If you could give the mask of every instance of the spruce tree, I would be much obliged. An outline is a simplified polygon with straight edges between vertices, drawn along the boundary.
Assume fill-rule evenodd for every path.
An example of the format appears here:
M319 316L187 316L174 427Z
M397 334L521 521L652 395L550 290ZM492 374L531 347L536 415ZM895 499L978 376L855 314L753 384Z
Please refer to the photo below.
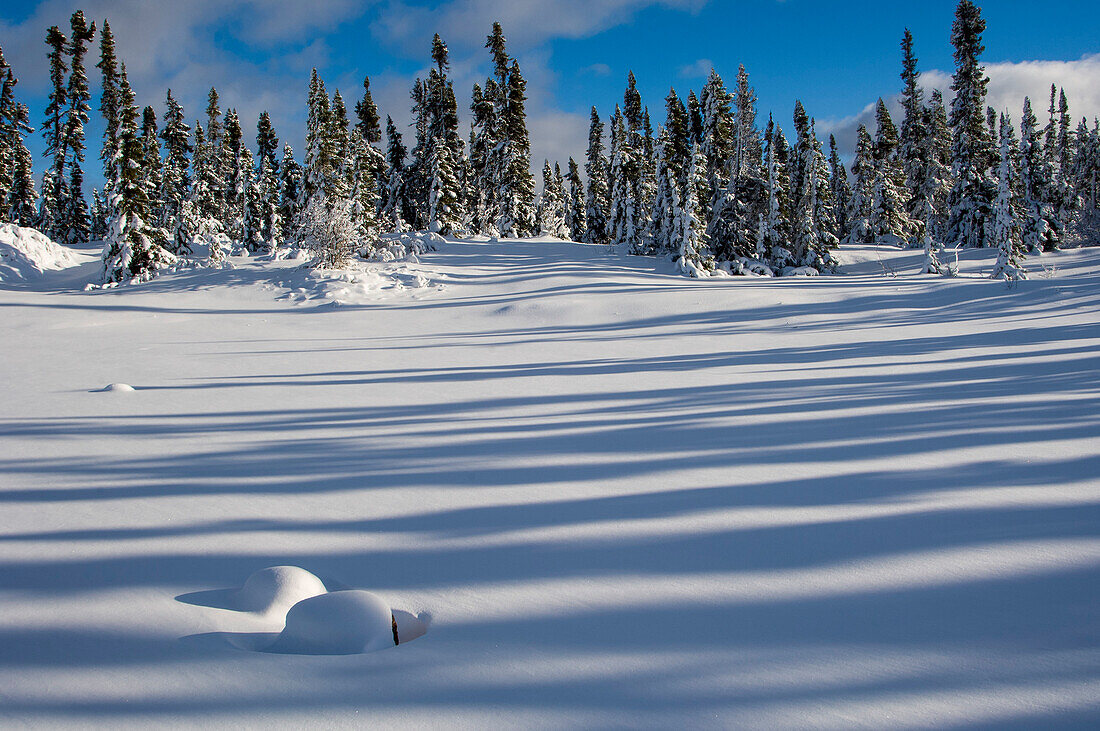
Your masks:
M767 205L764 178L761 139L755 124L756 114L756 91L749 86L747 71L740 65L736 89L732 98L733 120L728 162L723 166L726 184L712 193L708 230L711 245L719 259L732 260L750 259L755 256L759 236L758 227Z
M690 158L685 174L685 182L682 199L675 193L675 186L672 187L673 197L672 205L675 207L678 233L678 256L677 263L682 272L696 277L708 275L714 268L714 259L706 254L708 242L704 217L708 205L699 199L699 193L707 189L706 173L707 159L696 142L692 147Z
M201 124L196 121L193 166L194 176L190 199L182 210L177 234L179 253L186 254L194 253L194 242L201 242L207 246L209 263L219 265L223 262L225 237L221 206L223 181L219 172L219 151L209 141Z
M292 147L288 144L283 145L279 176L279 202L278 213L280 233L276 240L281 243L292 239L294 223L300 211L300 198L302 186L303 170L295 159Z
M534 181L530 171L530 147L526 119L526 84L517 62L513 60L508 72L506 104L502 116L502 129L504 142L500 189L501 214L496 225L498 229L504 236L523 236L532 234L535 228L534 193Z
M728 163L731 157L734 138L734 121L732 109L732 99L719 75L712 69L701 95L701 109L703 126L702 135L702 151L707 161L708 196L711 203L728 182Z
M104 20L100 37L100 59L97 65L102 74L100 110L104 120L103 141L100 156L103 165L105 183L103 192L104 208L107 215L101 222L105 234L106 219L114 215L110 208L113 198L110 188L112 181L117 180L117 157L120 147L119 88L119 73L113 33L107 20Z
M437 33L433 39L432 57L436 67L429 72L423 104L426 121L426 135L422 150L418 148L418 155L424 159L423 166L430 183L427 214L428 228L435 233L451 234L459 229L465 216L461 206L461 190L459 171L463 156L463 143L458 132L457 106L452 83L448 77L449 69L448 48Z
M569 239L569 233L566 223L566 203L564 193L564 187L560 170L556 164L552 170L548 161L544 161L543 176L543 192L538 209L540 235L553 236L558 238Z
M865 126L860 124L857 131L857 140L852 169L854 184L848 214L849 228L848 243L870 244L875 238L871 225L871 216L873 205L877 172L874 157L874 144Z
M164 142L165 158L159 196L163 206L159 226L168 231L172 238L171 249L175 254L186 253L189 247L188 235L182 224L184 206L190 195L191 183L190 160L193 149L190 140L191 127L186 123L183 108L168 89L166 97L166 110L161 138Z
M765 148L766 190L766 212L763 216L759 226L756 251L756 257L759 261L784 266L789 258L789 251L787 247L789 239L789 201L787 180L785 168L785 152L780 152L785 145L781 129L776 128L770 115L764 136Z
M391 118L387 116L387 167L385 191L385 198L381 215L383 225L393 231L398 232L405 230L410 223L410 216L407 211L405 181L407 149L403 142L402 136Z
M66 113L64 136L66 164L68 169L68 179L65 191L67 196L60 206L60 241L67 244L79 244L89 240L91 224L87 204L83 194L83 164L85 160L85 125L89 122L90 92L84 62L88 44L94 38L95 24L88 26L82 11L77 10L70 18L71 32L67 49L70 70L66 96L68 106Z
M1023 245L1029 253L1053 252L1060 246L1060 238L1054 213L1047 201L1050 197L1046 190L1052 184L1053 173L1043 152L1037 119L1032 108L1030 98L1025 97L1021 120L1020 167L1020 183L1024 213L1021 223Z
M588 233L587 229L586 200L585 188L579 173L579 168L575 160L570 156L568 167L568 175L567 179L569 184L568 195L566 224L570 235L570 239L578 242L587 240Z
M223 175L224 197L222 222L226 233L232 241L247 245L251 248L250 233L247 226L248 218L248 190L251 183L252 163L251 152L244 143L239 117L235 109L226 109L222 125L223 135L220 158L220 169Z
M158 269L172 262L175 258L162 248L150 234L148 228L151 215L146 188L142 179L142 165L145 153L138 129L138 113L133 92L130 88L123 65L119 79L120 144L116 177L110 188L115 199L111 208L113 216L109 223L103 253L104 283L115 284L133 280L142 281L152 278Z
M871 233L876 241L902 245L907 242L910 226L906 211L905 174L899 155L899 135L883 100L879 98L876 113L877 128L874 149L875 180L872 195L872 203L869 222Z
M67 89L65 82L67 39L57 26L52 26L47 30L46 43L49 47L50 80L51 88L42 131L46 144L45 154L51 161L43 179L42 199L39 208L37 228L49 237L60 240L64 234L61 208L67 200L67 182L65 176Z
M953 140L951 157L954 183L949 200L950 214L946 234L947 241L965 247L980 247L988 244L986 232L996 189L990 174L994 152L985 116L987 79L979 60L984 48L981 37L986 25L978 8L971 0L959 0L953 25L952 41L956 66L952 87L955 93L951 107L950 122Z
M277 156L279 149L279 140L272 125L269 113L265 111L260 114L257 124L257 147L258 169L254 185L256 193L256 219L250 239L253 250L263 253L269 253L282 244L282 230L280 190L280 166Z
M1016 149L1013 130L1006 116L1002 114L1000 118L1000 161L998 169L998 178L997 196L994 203L991 226L991 245L999 248L998 257L992 273L993 279L1002 278L1012 281L1026 278L1027 274L1022 265L1025 255L1024 247L1020 235L1017 213L1017 204L1014 191L1019 187L1018 172L1015 167L1013 153Z
M852 195L852 189L848 179L847 170L841 160L835 136L830 133L829 142L830 146L829 161L830 184L835 206L835 215L831 231L838 241L846 240L850 231L848 216L851 207Z
M914 54L912 33L906 27L901 45L903 56L901 78L903 82L902 95L903 116L900 129L898 157L903 169L906 191L905 214L909 221L912 242L923 245L923 236L930 227L930 202L925 195L929 187L925 177L932 171L928 156L932 148L926 143L932 131L928 127L928 112L924 104L924 92L919 83L920 72L917 67L917 59Z
M587 243L604 244L609 243L608 215L610 203L610 196L608 176L608 164L604 155L603 126L595 107L592 107L588 146L585 169L588 180L586 195L586 235L584 239Z
M9 221L28 226L33 224L37 216L35 205L37 198L33 176L33 158L26 146L26 137L34 131L29 122L29 115L26 105L16 102L14 92L17 82L13 70L6 62L0 49L0 221Z

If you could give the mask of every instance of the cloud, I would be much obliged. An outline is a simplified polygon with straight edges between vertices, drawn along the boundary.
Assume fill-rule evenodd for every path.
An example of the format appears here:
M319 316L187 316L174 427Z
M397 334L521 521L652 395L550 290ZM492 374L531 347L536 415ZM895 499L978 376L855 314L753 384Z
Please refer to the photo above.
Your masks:
M1091 121L1100 115L1100 53L1088 55L1074 61L1049 61L999 62L986 64L986 73L990 80L987 89L987 104L999 112L1008 111L1018 128L1024 97L1029 96L1040 124L1044 124L1051 83L1056 84L1066 92L1074 125L1083 117ZM818 121L819 136L827 139L828 132L834 134L842 153L847 156L853 154L858 124L864 124L873 134L875 125L875 108L877 100L872 100L859 113L840 119ZM948 105L953 95L950 89L952 74L941 70L931 70L922 74L921 81L928 97L933 89L940 88ZM900 122L901 108L898 93L883 97L896 122Z
M714 63L710 59L702 58L691 64L679 67L678 73L681 78L695 79L708 77L714 67Z
M607 76L611 74L612 70L608 64L604 63L595 63L582 68L578 71L582 75Z
M419 49L436 31L451 44L481 47L494 21L500 22L513 49L523 50L537 46L553 38L585 38L630 20L636 12L647 7L658 6L694 12L702 8L709 0L513 0L503 3L498 0L459 0L437 8L415 6L401 0L390 0L382 10L379 19L380 38Z

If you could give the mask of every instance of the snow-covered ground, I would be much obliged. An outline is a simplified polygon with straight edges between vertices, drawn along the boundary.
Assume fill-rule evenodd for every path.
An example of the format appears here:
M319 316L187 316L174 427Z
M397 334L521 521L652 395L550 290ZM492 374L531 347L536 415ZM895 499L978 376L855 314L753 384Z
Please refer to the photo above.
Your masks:
M1033 278L1013 286L976 277L992 265L991 252L967 252L961 279L919 277L920 253L868 247L843 250L845 277L689 280L652 261L557 241L451 242L417 260L372 263L327 282L289 262L234 258L232 269L180 269L141 286L84 292L98 265L94 251L76 252L74 266L0 284L0 726L214 724L224 726L710 727L1091 726L1100 717L1100 248L1029 259ZM266 641L282 629L284 604L322 591L304 572L287 579L278 612L241 603L254 571L273 566L301 566L329 590L366 590L384 599L413 640L382 651L348 655L282 654ZM322 595L296 629L300 641L355 635L355 616L377 613L363 593L337 607Z

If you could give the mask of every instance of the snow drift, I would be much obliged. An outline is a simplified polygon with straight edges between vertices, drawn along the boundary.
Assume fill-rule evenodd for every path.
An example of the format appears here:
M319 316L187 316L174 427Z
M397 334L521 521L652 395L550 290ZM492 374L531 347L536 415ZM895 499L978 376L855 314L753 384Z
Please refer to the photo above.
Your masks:
M0 281L33 281L41 278L45 272L52 270L60 270L75 266L77 262L71 250L54 242L45 235L34 229L8 223L0 225Z

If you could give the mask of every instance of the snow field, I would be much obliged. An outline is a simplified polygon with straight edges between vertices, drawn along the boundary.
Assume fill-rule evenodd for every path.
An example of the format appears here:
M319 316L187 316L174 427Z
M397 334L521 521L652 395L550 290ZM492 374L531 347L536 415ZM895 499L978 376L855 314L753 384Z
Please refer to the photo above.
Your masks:
M1100 250L1077 250L1028 261L1034 277L1011 286L986 280L995 252L963 252L958 280L917 276L921 253L873 247L844 248L844 277L688 280L662 264L577 244L535 240L448 243L411 261L363 263L365 274L407 265L434 286L373 291L375 299L333 307L325 296L294 302L287 294L335 286L288 262L235 259L231 270L180 270L141 286L83 293L79 277L96 265L90 253L33 285L0 288L4 342L0 474L0 725L50 726L236 725L535 726L734 727L1095 726L1100 713L1100 458ZM403 643L397 651L331 656L252 652L282 629L272 616L186 602L270 566L299 566L317 576L367 588L393 611ZM303 622L302 637L342 644L346 622ZM405 647L405 630L431 613L431 632ZM133 394L96 393L105 383L132 383Z

